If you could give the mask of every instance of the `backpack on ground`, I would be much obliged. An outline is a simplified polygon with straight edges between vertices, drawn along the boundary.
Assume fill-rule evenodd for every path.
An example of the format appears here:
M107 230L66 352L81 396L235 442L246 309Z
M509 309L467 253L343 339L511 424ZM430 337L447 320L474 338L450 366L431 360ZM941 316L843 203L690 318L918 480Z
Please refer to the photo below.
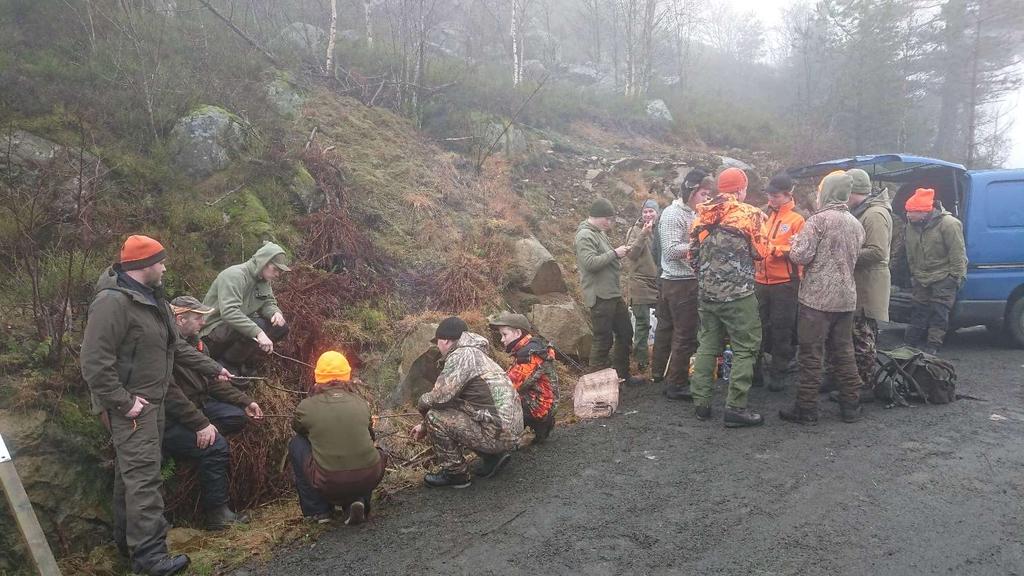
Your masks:
M876 355L877 367L874 375L873 390L875 398L893 405L908 406L912 403L941 404L949 403L957 398L956 389L957 375L954 365L948 361L912 347L905 346L887 351L879 350Z

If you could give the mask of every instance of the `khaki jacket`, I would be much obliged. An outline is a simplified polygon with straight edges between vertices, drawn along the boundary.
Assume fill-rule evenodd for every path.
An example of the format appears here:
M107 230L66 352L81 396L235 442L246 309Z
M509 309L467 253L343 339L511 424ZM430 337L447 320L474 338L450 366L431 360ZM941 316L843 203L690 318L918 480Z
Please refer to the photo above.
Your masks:
M928 286L949 277L961 283L967 272L967 258L962 226L960 221L947 211L937 208L930 219L922 226L908 224L906 231L906 251L912 279L917 284Z
M284 254L284 250L276 244L267 242L247 262L229 267L221 272L211 285L203 301L204 305L209 306L215 309L208 317L206 324L199 334L203 338L223 323L247 337L256 338L262 330L250 317L256 314L268 320L279 310L271 285L262 278L261 273L265 266L278 254Z
M891 284L891 277L889 263L893 226L892 211L888 192L884 189L876 196L869 197L862 204L852 211L864 229L865 238L859 254L854 272L857 296L857 313L863 312L866 317L881 321L888 321L888 314Z
M656 226L647 232L643 232L643 223L639 222L632 227L627 234L626 244L629 248L625 262L627 274L627 280L626 291L629 304L656 304L658 297L658 282L659 271L653 255L652 248L653 230L657 230Z
M355 394L337 387L328 387L319 390L299 403L292 424L295 432L308 437L312 447L313 459L322 470L330 472L366 469L377 464L380 458L372 437L371 413L367 402Z
M621 265L605 233L585 220L578 227L574 243L583 297L585 306L589 308L594 306L598 298L605 299L621 298L620 275Z

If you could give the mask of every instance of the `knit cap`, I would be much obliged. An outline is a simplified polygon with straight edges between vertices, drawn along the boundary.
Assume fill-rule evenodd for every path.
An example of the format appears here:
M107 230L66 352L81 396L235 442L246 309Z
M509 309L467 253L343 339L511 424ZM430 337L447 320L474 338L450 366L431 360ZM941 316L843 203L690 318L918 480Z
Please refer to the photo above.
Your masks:
M146 268L165 259L166 253L163 246L156 239L143 235L132 235L127 238L121 249L119 263L122 270L137 270Z
M322 354L317 361L315 369L315 383L319 385L334 381L349 381L351 378L351 367L346 357L338 351L329 351Z
M748 183L748 178L744 171L735 167L730 167L719 174L717 181L717 186L719 193L735 194L747 187Z
M598 198L591 204L589 215L591 217L614 217L615 213L614 208L610 201L604 198Z
M905 208L907 212L931 212L934 207L934 197L935 193L934 189L918 188L905 204Z
M853 180L853 185L851 194L861 195L865 196L871 194L871 182L870 177L867 172L861 169L852 169L847 171L847 174L850 175Z

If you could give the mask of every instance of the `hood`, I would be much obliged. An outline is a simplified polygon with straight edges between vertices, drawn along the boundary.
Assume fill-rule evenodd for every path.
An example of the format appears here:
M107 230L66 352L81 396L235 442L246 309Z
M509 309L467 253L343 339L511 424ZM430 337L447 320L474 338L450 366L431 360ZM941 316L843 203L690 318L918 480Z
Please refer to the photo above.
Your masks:
M251 258L249 262L254 266L254 275L258 276L263 269L273 258L279 254L285 254L285 251L278 245L268 241L260 248L256 252Z
M848 174L844 173L833 173L825 177L821 183L821 191L819 195L819 209L827 206L831 204L846 204L852 190L853 180Z
M599 233L604 233L604 231L597 227L591 224L588 220L583 220L577 228L577 232L584 230L588 230Z
M478 334L466 330L461 336L452 351L462 348L477 348L486 353L488 350L490 345L488 340L484 337Z
M869 207L881 207L890 212L892 212L891 200L887 188L882 189L870 195L858 206L850 211L854 216L859 218Z
M143 294L128 287L122 286L118 281L118 276L119 272L116 264L107 267L99 276L94 286L96 294L104 290L116 290L128 295L140 303L152 305L152 302ZM157 291L153 291L157 298L162 298L162 288Z

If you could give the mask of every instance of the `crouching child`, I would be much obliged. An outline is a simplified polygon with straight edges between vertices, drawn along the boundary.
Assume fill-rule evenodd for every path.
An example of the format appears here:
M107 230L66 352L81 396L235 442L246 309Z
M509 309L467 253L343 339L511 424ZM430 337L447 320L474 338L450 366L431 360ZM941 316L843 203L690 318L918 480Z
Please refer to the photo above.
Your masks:
M358 383L351 380L351 368L345 356L338 352L328 351L321 355L315 367L315 384L311 394L298 405L292 424L297 434L289 443L289 456L303 517L321 523L329 522L335 505L341 506L346 515L345 525L360 524L369 516L372 491L383 479L386 462L385 456L375 447L370 408L367 402L357 394Z
M504 312L489 320L489 326L498 332L501 342L505 349L513 358L513 363L506 372L518 393L522 405L524 425L534 430L534 442L542 442L547 439L553 429L559 398L558 380L554 362L554 350L543 339L530 334L530 326L526 316Z

